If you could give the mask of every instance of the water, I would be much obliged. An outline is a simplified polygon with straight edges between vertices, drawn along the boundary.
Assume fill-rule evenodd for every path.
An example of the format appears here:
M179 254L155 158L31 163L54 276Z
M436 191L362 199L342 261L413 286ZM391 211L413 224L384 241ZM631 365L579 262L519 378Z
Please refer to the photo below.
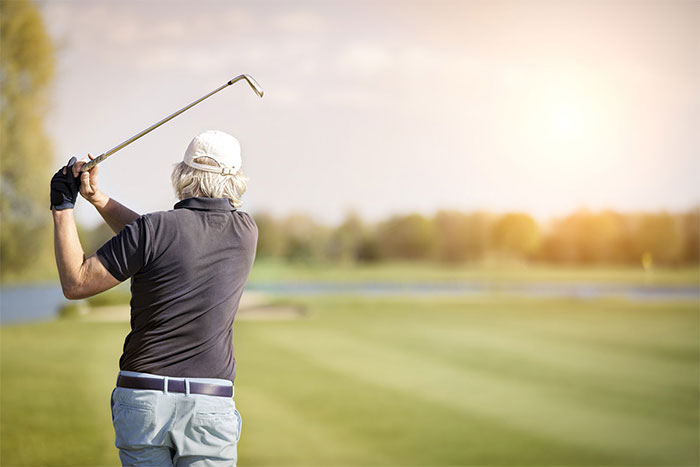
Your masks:
M384 296L449 296L492 295L509 295L539 297L589 299L615 297L638 301L661 300L700 300L700 289L696 286L650 286L630 284L564 283L554 282L538 282L534 283L512 282L500 282L492 283L472 281L468 282L407 282L399 283L302 281L304 282L281 282L251 283L247 285L246 290L277 295L332 295L336 294L349 295Z
M696 286L649 286L629 284L563 283L545 282L532 283L443 282L409 282L399 283L305 281L303 282L280 282L248 283L247 290L273 295L292 296L349 295L372 296L436 296L513 295L518 296L587 299L594 299L608 297L617 297L637 301L672 300L700 300L700 289ZM0 324L7 324L48 320L56 318L59 308L68 302L62 295L60 285L56 283L7 287L0 288Z
M0 323L4 325L14 323L43 321L56 318L60 307L68 302L63 296L60 284L56 283L38 284L3 287L0 291Z

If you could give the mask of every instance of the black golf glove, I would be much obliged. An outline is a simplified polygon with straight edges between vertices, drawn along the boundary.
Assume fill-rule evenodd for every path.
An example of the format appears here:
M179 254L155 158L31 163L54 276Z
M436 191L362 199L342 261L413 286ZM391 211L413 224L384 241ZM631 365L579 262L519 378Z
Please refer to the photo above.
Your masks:
M73 178L72 166L77 161L76 157L72 157L68 162L66 166L59 169L57 173L52 177L50 185L51 191L50 190L51 208L56 210L73 209L76 201L81 181L80 176ZM63 173L65 169L65 174Z

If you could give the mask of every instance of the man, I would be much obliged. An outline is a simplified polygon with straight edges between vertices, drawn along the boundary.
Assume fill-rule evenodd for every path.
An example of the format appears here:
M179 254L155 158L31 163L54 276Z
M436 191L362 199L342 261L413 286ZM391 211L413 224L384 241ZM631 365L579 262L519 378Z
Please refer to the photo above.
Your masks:
M232 338L232 323L256 253L257 227L249 215L238 210L247 182L241 171L240 145L234 137L219 131L207 131L194 138L185 152L184 160L174 168L171 179L179 201L171 211L139 215L104 194L97 185L98 166L80 175L79 168L87 161L71 162L55 174L51 182L51 200L55 231L55 253L61 283L65 296L70 299L89 298L131 277L131 331L125 340L116 387L112 394L112 416L121 462L125 465L236 465L241 419L233 400L235 369ZM90 257L85 258L72 214L78 191L95 207L107 223L117 234Z

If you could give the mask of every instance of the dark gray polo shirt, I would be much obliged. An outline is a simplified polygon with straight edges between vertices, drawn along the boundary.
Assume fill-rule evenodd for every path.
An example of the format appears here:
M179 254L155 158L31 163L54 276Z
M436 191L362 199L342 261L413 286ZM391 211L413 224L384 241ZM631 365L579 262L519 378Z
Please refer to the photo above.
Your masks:
M177 377L205 377L235 380L235 361L233 353L232 326L242 293L253 263L257 240L257 227L250 215L236 210L228 199L214 198L189 198L176 203L174 210L143 215L123 229L96 252L99 260L116 279L123 281L131 276L131 331L126 338L119 369Z

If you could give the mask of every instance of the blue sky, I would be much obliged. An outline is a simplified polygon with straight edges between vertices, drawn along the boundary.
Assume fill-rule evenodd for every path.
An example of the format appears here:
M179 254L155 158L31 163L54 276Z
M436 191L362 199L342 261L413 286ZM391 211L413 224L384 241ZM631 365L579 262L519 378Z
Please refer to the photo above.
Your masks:
M48 124L59 162L76 152L99 154L240 73L251 73L266 90L262 101L241 84L206 101L101 164L101 184L105 192L139 212L169 209L175 201L168 176L192 137L205 129L221 129L237 136L243 145L244 170L251 179L244 209L278 214L305 212L334 223L352 209L369 219L413 211L429 214L443 208L467 210L526 211L544 219L584 207L629 210L685 209L700 202L700 39L700 3L690 1L554 2L389 1L371 2L103 2L71 1L40 3L44 18L57 44L58 70ZM78 209L79 220L91 224L100 218L84 202Z

